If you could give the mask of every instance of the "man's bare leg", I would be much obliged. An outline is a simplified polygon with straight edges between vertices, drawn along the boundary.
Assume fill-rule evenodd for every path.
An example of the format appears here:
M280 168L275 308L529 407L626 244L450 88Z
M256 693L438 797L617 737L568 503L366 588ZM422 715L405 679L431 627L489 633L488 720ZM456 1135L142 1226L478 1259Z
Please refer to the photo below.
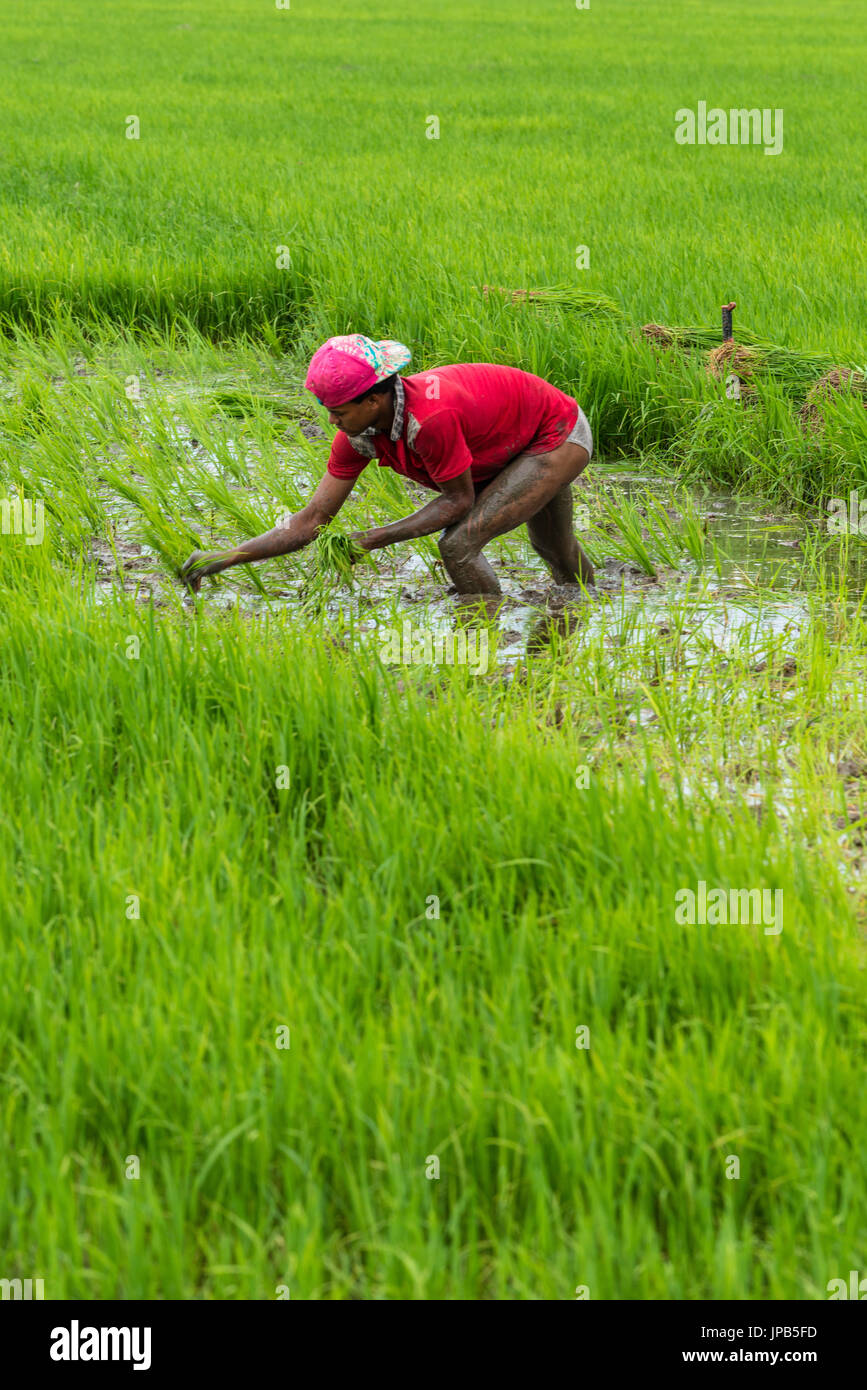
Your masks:
M545 561L556 584L594 583L594 571L592 563L580 545L574 533L574 510L571 484L567 484L526 523L529 537L535 551Z
M476 595L495 600L502 593L495 573L482 553L485 546L497 536L513 530L534 518L564 490L568 492L571 524L571 482L588 466L589 454L580 444L567 442L547 454L523 454L516 457L487 485L466 517L441 533L439 544L440 554L447 572L462 598ZM578 576L584 576L584 582L592 582L592 566L570 531L573 548L567 545L563 534L564 506L562 500L550 515L540 522L538 537L558 567L558 573L568 574L570 583ZM487 612L498 605L487 602Z

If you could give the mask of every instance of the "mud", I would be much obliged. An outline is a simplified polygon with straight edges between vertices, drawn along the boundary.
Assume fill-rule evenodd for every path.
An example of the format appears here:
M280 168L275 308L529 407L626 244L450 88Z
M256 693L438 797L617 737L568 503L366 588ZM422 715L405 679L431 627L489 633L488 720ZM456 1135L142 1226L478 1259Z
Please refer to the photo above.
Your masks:
M673 602L690 608L689 634L679 642L681 660L699 660L710 644L719 651L751 634L754 640L798 634L806 616L805 588L811 581L804 564L803 545L821 519L806 519L721 490L694 490L693 500L708 537L719 546L715 562L699 566L685 554L675 569L660 565L653 576L631 561L598 553L611 524L603 522L587 542L579 524L577 538L591 549L596 565L595 582L588 590L576 585L556 585L527 540L525 527L495 542L485 551L501 587L499 658L506 663L543 644L546 630L599 633L613 646L642 639ZM203 585L198 601L181 591L160 556L144 541L138 509L107 485L99 491L111 519L112 539L94 537L91 545L96 599L119 587L137 602L157 605L201 602L219 609L237 604L252 613L303 604L310 567L309 551L258 568L255 581L244 568ZM401 616L439 627L454 622L456 595L430 542L419 542L376 553L376 569L358 576L352 587L334 591L326 611L351 615L368 632ZM248 464L257 456L249 440L233 439L230 421L217 459L176 417L171 431L180 466L186 457L235 488L265 515L274 512L274 498L256 496L246 480ZM595 462L575 487L575 502L585 502L592 517L600 491L616 506L618 496L638 502L647 489L677 519L673 481L639 468ZM299 431L305 441L320 441L326 436L318 423L300 414L295 420L279 423L286 442L286 467L300 493L308 493L316 483L314 461L298 444ZM229 521L214 522L214 507L191 484L182 495L195 510L188 518L208 550L237 543ZM846 562L852 595L862 591L867 578L866 547L855 547ZM407 512L429 500L428 491L407 483ZM146 432L152 412L155 430L158 404L143 397L138 410Z

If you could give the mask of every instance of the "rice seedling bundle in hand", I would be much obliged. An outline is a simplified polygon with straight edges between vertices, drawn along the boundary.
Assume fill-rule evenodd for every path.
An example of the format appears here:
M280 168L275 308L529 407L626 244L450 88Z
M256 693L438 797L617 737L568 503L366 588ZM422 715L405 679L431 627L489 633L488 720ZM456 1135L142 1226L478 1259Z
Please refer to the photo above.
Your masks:
M321 529L314 543L313 565L305 587L304 604L318 612L333 592L344 585L352 584L354 567L360 563L374 566L371 554L348 536L327 526Z
M370 553L348 536L334 531L328 526L319 531L315 544L316 567L320 572L345 582L351 578L354 565L360 562L373 563Z

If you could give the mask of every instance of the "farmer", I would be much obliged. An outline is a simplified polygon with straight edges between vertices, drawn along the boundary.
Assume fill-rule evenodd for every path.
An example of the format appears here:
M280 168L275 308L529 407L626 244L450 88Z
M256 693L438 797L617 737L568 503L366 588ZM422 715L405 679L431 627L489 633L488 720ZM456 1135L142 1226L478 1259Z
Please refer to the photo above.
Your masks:
M399 521L352 534L352 539L367 552L440 531L439 550L446 570L460 596L499 596L501 587L482 551L491 540L526 523L531 542L558 584L593 581L593 567L573 534L571 484L589 464L593 438L586 418L574 400L539 377L508 366L472 363L439 367L416 375L399 376L411 359L407 347L390 340L376 342L359 334L330 338L311 358L305 386L328 410L330 423L337 428L326 471L305 507L281 520L273 529L229 552L192 552L180 575L197 592L202 577L238 565L280 556L304 548L338 512L371 459L426 486L436 494L422 509Z

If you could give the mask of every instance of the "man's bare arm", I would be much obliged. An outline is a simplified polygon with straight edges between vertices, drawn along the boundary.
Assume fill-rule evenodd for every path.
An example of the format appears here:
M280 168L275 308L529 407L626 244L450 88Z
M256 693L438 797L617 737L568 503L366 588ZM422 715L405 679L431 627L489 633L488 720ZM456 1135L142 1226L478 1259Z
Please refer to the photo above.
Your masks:
M203 577L221 572L235 565L255 562L291 553L304 547L314 539L320 529L337 514L354 486L356 479L338 479L326 472L305 507L293 515L287 516L274 528L232 550L209 552L194 551L182 567L181 576L196 593Z
M416 513L393 523L361 532L352 533L352 538L366 550L374 550L400 542L425 536L450 526L463 519L471 509L475 500L475 492L470 471L468 468L464 473L441 484L442 492Z

